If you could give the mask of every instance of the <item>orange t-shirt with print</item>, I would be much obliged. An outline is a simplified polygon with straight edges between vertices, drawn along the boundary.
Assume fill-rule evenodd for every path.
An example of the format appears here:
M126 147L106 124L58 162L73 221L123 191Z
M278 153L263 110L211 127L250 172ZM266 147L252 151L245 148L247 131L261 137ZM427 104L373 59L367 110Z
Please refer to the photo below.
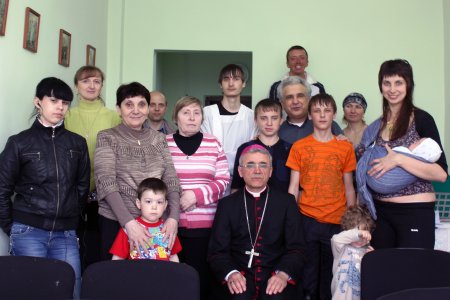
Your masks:
M347 141L339 141L334 137L328 142L319 142L311 134L293 144L287 161L286 166L300 173L300 186L302 190L301 196L298 200L298 205L301 213L305 215L313 218L320 222L327 223L340 224L340 220L346 208L345 188L343 178L344 173L353 172L356 167L356 159L353 147L351 143Z

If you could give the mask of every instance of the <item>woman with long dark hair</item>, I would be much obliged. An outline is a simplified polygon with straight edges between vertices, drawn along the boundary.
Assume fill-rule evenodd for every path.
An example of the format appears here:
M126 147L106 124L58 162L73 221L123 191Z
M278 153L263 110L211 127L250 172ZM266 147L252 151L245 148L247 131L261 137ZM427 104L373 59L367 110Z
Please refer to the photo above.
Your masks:
M434 248L434 205L436 200L431 181L445 181L447 177L447 164L444 152L436 163L424 162L409 156L394 151L390 148L398 146L408 147L415 142L422 138L427 137L434 139L442 147L438 130L433 117L425 111L414 106L413 101L414 84L412 66L405 60L397 59L384 62L380 68L378 78L379 88L383 98L383 115L369 126L365 131L360 148L372 142L377 146L385 146L388 155L372 160L366 167L358 164L358 168L368 167L367 175L379 178L389 171L396 167L400 167L418 178L413 184L394 192L387 194L380 194L372 192L373 202L367 204L375 208L377 218L372 243L375 249L397 247ZM373 137L370 137L371 133L375 133Z

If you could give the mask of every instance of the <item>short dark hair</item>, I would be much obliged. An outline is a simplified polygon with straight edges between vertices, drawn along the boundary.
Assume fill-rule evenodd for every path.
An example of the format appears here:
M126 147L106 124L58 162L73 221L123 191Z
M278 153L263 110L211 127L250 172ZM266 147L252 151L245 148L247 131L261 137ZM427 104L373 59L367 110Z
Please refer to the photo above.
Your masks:
M279 113L281 118L282 116L282 107L280 102L269 98L267 98L259 101L256 105L254 109L254 116L256 120L258 114L258 110L260 109L265 112L266 111L274 111Z
M365 225L367 231L372 232L375 228L375 223L371 216L370 212L365 205L355 205L348 207L341 219L341 226L343 230L349 230L357 227L361 224Z
M286 53L286 61L289 61L289 53L293 50L301 50L305 51L306 56L308 57L308 53L306 49L303 47L299 45L293 45L295 46L291 46Z
M337 111L337 107L336 103L334 99L331 95L325 93L321 93L313 96L310 100L308 106L308 113L311 114L311 111L313 106L318 104L319 105L329 106L331 105L335 114Z
M166 184L160 179L156 178L145 178L139 185L137 189L137 196L140 200L144 192L149 190L154 192L155 193L163 193L165 197L167 194L168 189Z
M245 77L247 76L246 75L241 66L240 66L236 64L229 64L224 67L221 70L219 74L218 81L219 84L221 84L224 77L231 74L233 77L240 76L243 82L247 81L246 80Z
M116 96L116 106L120 106L123 101L128 98L132 97L141 96L145 98L148 105L150 104L150 92L145 86L138 82L132 82L128 84L123 84L117 89Z
M65 82L60 79L53 77L48 77L41 80L36 87L36 92L35 96L41 100L42 100L44 96L57 98L66 101L73 101L73 93L71 88Z

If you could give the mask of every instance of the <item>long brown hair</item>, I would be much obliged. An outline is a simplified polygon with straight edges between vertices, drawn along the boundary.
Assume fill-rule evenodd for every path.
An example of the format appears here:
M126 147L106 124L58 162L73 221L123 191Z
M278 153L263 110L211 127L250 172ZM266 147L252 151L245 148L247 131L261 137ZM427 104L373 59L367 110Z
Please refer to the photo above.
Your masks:
M414 88L413 71L411 66L407 60L399 59L385 61L381 66L378 75L378 81L380 92L382 92L382 88L383 80L387 77L398 76L403 78L406 82L407 87L406 90L406 95L394 124L393 125L393 130L390 137L391 141L397 139L405 135L409 126L410 117L415 107L413 103L413 92ZM382 126L380 130L382 130L386 127L389 117L390 111L387 99L383 95L383 107Z

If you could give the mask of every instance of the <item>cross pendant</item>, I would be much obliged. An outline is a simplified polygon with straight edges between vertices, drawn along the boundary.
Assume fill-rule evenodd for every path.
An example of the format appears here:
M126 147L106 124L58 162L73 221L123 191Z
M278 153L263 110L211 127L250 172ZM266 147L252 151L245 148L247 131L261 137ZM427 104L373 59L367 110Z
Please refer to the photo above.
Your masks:
M252 262L254 256L258 256L260 255L259 253L254 251L254 248L252 248L251 251L245 251L245 254L250 256L248 264L248 268L251 268Z

